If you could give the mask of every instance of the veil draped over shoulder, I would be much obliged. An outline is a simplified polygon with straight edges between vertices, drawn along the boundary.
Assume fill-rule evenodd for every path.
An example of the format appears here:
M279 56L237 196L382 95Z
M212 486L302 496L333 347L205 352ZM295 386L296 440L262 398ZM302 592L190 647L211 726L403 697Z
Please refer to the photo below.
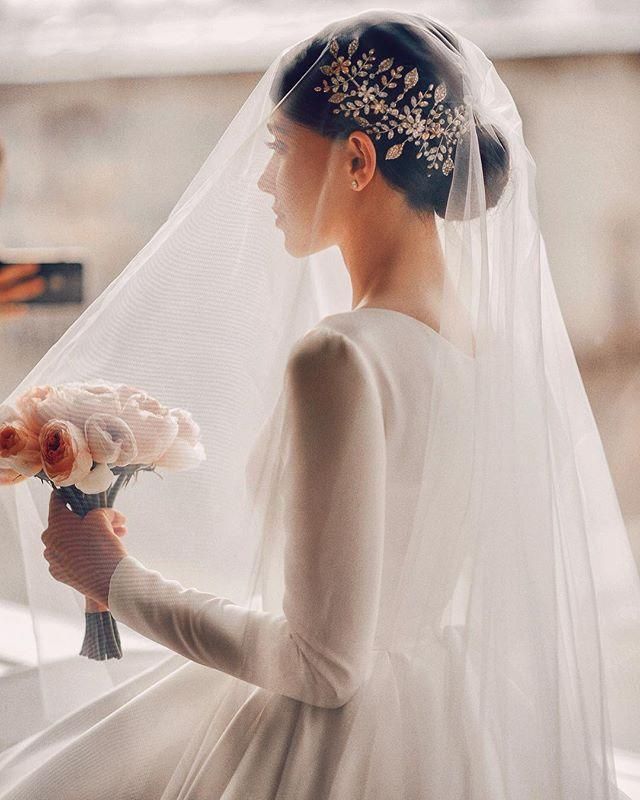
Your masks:
M0 675L0 798L33 770L28 748L51 726L78 719L99 725L116 689L124 703L146 691L148 702L115 729L111 753L96 753L80 730L47 739L48 755L61 775L83 764L87 774L121 752L123 776L130 744L146 749L148 774L178 770L157 742L161 726L179 736L186 715L150 708L163 682L198 663L199 698L177 685L184 712L200 715L181 746L194 764L211 745L215 720L228 719L257 686L345 720L337 757L326 756L332 789L308 797L389 797L480 800L601 800L626 797L616 784L616 757L640 752L640 583L600 438L556 297L537 214L535 171L514 101L492 64L476 45L424 14L375 10L343 19L283 51L272 63L157 233L4 401L0 424L13 423L28 408L40 425L63 416L55 386L89 384L95 397L118 386L113 414L122 417L136 388L168 408L183 408L162 448L166 419L150 401L129 426L152 467L121 488L114 505L127 517L126 557L113 575L111 611L120 630L122 657L100 660L78 654L85 630L84 597L49 573L40 536L47 523L50 484L24 475L24 462L7 453L1 462L0 527L20 543L28 608L23 632L34 666ZM438 327L430 333L429 356L414 377L417 426L398 433L392 406L382 407L370 354L347 331L335 336L322 320L340 320L352 309L351 287L342 252L332 239L336 191L351 191L340 153L353 130L365 131L375 145L378 172L416 214L433 214L446 267ZM327 158L298 171L305 154L285 153L278 131L284 126L324 136ZM393 495L404 510L401 541L388 539L390 462L403 465ZM103 433L125 467L123 427ZM203 593L211 597L183 630L185 609ZM163 452L182 436L172 454L191 468L172 470ZM404 456L384 446L393 429ZM81 419L77 427L89 447L91 430ZM74 758L56 759L71 739ZM381 664L374 645L391 655ZM115 454L106 463L117 480Z

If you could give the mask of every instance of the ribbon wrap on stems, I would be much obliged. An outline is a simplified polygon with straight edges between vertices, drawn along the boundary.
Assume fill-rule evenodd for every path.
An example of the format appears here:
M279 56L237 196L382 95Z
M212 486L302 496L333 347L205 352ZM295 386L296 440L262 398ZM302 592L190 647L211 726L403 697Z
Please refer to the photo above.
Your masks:
M93 660L120 659L123 654L117 623L107 606L100 603L89 597L85 597L85 634L79 654ZM118 476L115 482L107 490L93 494L84 493L75 486L57 487L43 471L34 476L51 485L55 494L62 498L75 514L83 518L91 510L98 508L113 508L118 491L127 485L134 475L141 471L154 471L154 468L146 465L132 465L124 467L112 467L111 471Z

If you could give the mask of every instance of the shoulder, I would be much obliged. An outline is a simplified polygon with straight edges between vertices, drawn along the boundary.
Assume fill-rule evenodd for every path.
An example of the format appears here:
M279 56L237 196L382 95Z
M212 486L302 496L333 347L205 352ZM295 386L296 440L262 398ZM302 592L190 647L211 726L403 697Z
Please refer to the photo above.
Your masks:
M374 373L364 351L359 344L349 333L346 325L340 325L340 321L333 318L346 316L340 314L326 317L313 327L294 344L287 363L287 379L296 393L304 397L312 395L317 400L323 397L342 403L346 398L355 400L364 392L377 394Z
M341 315L333 315L323 319L296 341L290 353L287 366L288 371L292 377L303 378L312 378L316 375L334 372L356 372L364 370L366 366L364 354L356 341L342 328L334 323L332 317Z

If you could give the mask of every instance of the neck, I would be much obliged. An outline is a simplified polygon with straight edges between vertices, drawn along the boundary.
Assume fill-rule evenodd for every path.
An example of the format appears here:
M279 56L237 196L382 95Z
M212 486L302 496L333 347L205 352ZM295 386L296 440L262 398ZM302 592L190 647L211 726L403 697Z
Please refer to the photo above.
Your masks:
M403 200L395 193L394 199L386 198L384 203L377 202L374 207L360 204L357 217L349 219L349 227L339 244L352 283L352 308L364 305L384 305L427 318L436 316L444 275L444 257L437 232L433 215L421 218L410 212ZM385 214L380 215L380 208L385 208Z

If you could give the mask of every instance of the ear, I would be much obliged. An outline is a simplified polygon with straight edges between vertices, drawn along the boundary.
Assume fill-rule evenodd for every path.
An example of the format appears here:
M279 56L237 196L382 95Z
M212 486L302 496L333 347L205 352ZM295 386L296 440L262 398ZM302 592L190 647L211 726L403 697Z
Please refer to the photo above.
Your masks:
M363 131L354 131L349 134L347 142L348 154L350 167L348 176L350 181L354 179L358 182L358 186L362 188L368 184L374 175L377 162L377 154L372 139Z

